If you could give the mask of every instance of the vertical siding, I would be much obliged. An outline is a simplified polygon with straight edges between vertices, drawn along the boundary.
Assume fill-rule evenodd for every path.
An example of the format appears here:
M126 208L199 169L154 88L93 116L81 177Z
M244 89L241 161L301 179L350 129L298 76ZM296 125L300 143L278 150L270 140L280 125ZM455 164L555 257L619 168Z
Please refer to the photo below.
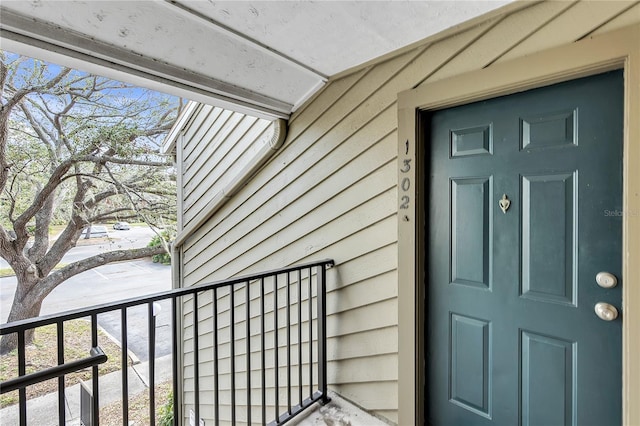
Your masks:
M285 145L259 173L205 225L184 244L183 270L185 286L217 279L328 257L335 259L337 265L328 274L329 379L331 388L366 409L392 422L397 421L397 294L397 116L396 105L397 93L433 81L487 66L640 21L640 9L635 2L546 2L488 21L449 38L421 47L333 82L301 110L292 117ZM193 146L185 147L185 161L193 170L185 170L185 185L191 189L185 196L194 207L211 192L203 183L225 178L221 170L214 170L221 161L210 163L209 156L228 151L233 147L203 145L196 139ZM230 124L232 117L225 115L225 124L194 126L194 134L219 134L227 126L227 134L247 134L252 130L240 130L240 123ZM185 309L186 333L189 337L192 310ZM188 383L193 376L186 354L185 376ZM192 398L186 385L187 413ZM211 307L203 302L201 309L208 313ZM198 157L204 152L213 152L202 160ZM203 402L203 413L212 408Z

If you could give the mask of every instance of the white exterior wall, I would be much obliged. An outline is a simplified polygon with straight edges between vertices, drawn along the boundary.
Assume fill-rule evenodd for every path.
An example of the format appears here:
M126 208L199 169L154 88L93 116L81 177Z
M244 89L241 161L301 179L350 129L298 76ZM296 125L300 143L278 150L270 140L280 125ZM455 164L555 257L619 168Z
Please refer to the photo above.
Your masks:
M605 2L545 2L486 22L453 36L418 47L382 63L360 70L332 82L290 120L287 138L283 147L247 185L186 241L183 247L182 276L184 286L325 258L333 258L337 266L328 272L328 371L330 388L358 405L391 422L398 422L398 331L397 114L397 93L438 80L640 22L640 6L634 3L609 1ZM204 134L259 134L260 122L245 129L246 120L221 111L213 124L192 120L195 145L185 141L183 166L185 225L194 216L218 183L233 174L233 166L227 170L226 160L217 160L216 152L237 152L250 149L249 136L233 146L205 142ZM186 356L184 364L186 415L193 400L190 384L192 379L191 306L187 303L184 310ZM201 396L202 413L205 417L211 410ZM209 384L206 367L201 373L201 384ZM200 304L203 314L211 310L204 299ZM218 125L224 114L229 114L222 126ZM199 332L206 339L207 328Z

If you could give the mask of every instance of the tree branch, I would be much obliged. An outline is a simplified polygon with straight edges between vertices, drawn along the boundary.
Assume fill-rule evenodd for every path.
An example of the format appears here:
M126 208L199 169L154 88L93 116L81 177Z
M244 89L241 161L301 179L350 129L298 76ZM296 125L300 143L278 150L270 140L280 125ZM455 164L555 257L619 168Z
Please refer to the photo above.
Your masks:
M116 164L129 165L136 165L154 167L164 167L173 165L171 161L155 161L132 159L127 159L119 158L107 155L90 155L88 156L83 156L81 161L87 161L98 162L103 163L108 162Z
M42 208L35 214L36 223L33 244L27 251L27 256L31 262L36 263L46 254L49 244L49 227L53 215L54 203L53 193L43 204Z
M33 217L52 193L66 178L66 174L72 165L81 162L93 162L97 164L104 164L108 162L127 165L141 165L158 167L167 166L167 162L160 162L131 159L123 159L111 156L85 155L66 160L58 165L53 171L47 183L37 195L32 203L16 220L14 225L16 233L23 229L28 221ZM23 237L26 237L26 230L24 230Z
M45 131L37 120L33 116L27 107L22 103L20 103L20 108L25 116L31 127L36 133L38 137L43 143L46 147L52 161L56 160L55 159L55 146L54 139L53 135Z
M38 92L45 92L50 90L54 87L66 76L71 72L71 68L63 68L58 74L42 85L30 86L25 87L15 91L13 95L0 109L8 111L12 109L16 105L26 96L31 93Z
M8 74L8 68L5 63L6 58L4 52L3 52L1 53L0 54L0 99L5 96L4 95L4 90Z
M2 225L0 225L0 256L4 259L8 261L15 253L14 247L12 243L12 239Z
M64 176L70 168L75 162L72 158L63 162L54 169L48 181L41 191L39 191L31 205L18 217L14 223L14 229L20 242L25 242L28 237L26 230L26 224L42 207L58 186L63 180Z
M74 247L86 222L81 219L75 212L63 231L59 235L46 254L38 263L38 267L41 275L47 275L61 260L63 256L67 253L70 248Z
M133 221L137 219L138 215L132 212L130 209L125 209L130 212L131 212L131 214L123 215L112 216L104 215L99 216L97 220L95 220L100 222L119 221Z

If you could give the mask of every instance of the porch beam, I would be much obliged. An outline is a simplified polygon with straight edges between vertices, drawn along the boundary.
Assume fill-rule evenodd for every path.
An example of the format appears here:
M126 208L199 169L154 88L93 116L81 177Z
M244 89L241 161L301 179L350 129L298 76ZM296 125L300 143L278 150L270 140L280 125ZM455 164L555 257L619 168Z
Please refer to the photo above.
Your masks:
M172 65L92 38L87 35L24 16L8 9L0 7L0 35L3 49L36 57L126 81L156 90L167 92L208 103L213 103L221 107L266 118L288 118L293 108L292 104L251 91L199 73ZM108 70L116 71L116 75Z

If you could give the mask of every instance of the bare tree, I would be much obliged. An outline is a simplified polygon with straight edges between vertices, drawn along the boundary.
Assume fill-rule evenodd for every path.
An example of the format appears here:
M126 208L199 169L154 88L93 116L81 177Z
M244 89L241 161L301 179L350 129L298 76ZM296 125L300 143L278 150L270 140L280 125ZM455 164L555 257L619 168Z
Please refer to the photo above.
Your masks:
M17 287L8 322L38 316L44 299L57 286L72 276L104 264L150 256L164 252L168 246L110 251L54 269L69 250L74 247L84 229L94 223L141 218L151 224L175 216L175 178L169 160L159 155L158 142L173 124L183 102L156 93L85 73L0 51L0 91L2 103L0 109L0 253L17 275ZM0 354L16 348L17 336L7 335L0 341ZM54 220L64 222L64 228L55 241L50 241L49 228ZM27 342L31 342L32 334L27 334Z

